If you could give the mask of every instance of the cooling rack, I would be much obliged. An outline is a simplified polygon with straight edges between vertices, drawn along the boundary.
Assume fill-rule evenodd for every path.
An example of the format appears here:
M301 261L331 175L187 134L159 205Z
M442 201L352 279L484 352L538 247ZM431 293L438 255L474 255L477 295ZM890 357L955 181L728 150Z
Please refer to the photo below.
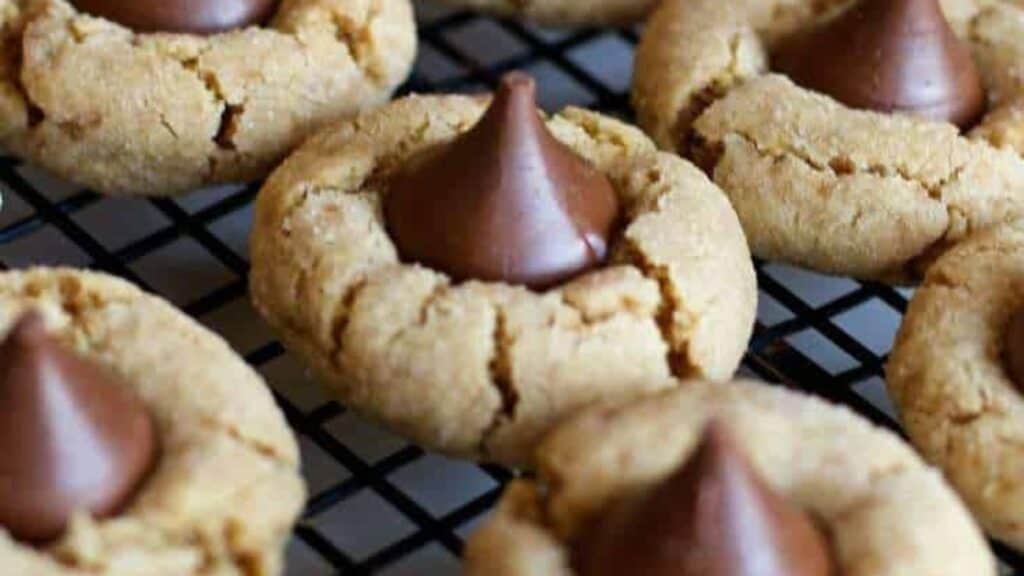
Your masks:
M369 423L323 394L295 358L285 351L251 308L246 297L247 241L253 200L260 185L207 189L181 198L142 200L107 199L54 178L12 158L0 156L0 186L5 201L0 216L0 268L14 268L36 263L86 266L119 275L165 297L226 338L271 383L277 400L298 435L311 499L288 547L288 575L309 576L333 574L450 575L459 573L458 558L466 538L494 504L510 474L499 468L452 461L413 446ZM853 408L880 425L898 430L883 384L883 365L911 291L812 274L783 266L757 262L760 297L757 326L742 371L784 386L806 390ZM637 30L553 30L420 4L420 50L415 72L400 92L486 91L504 71L522 68L538 78L541 106L553 111L571 102L629 119L628 90ZM1024 558L993 541L1006 573L1024 576Z

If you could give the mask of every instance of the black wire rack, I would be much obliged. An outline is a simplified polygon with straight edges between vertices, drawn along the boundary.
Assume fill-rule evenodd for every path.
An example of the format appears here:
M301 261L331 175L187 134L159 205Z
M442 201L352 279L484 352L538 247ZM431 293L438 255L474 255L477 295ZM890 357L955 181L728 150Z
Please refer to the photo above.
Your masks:
M257 318L247 301L247 238L257 184L201 191L182 198L138 200L109 199L57 180L11 157L0 158L0 183L5 201L0 217L0 268L14 268L32 264L60 264L90 267L118 275L168 299L227 338L272 384L276 399L299 437L311 496L288 550L288 574L458 574L458 559L466 538L497 500L510 474L499 468L450 461L406 443L369 424L325 396ZM883 365L911 291L813 274L759 261L760 302L756 329L742 371L788 387L805 390L851 407L878 424L899 431L883 387ZM400 93L486 90L503 72L522 68L537 77L541 104L551 110L572 102L630 119L628 88L637 30L546 30L521 22L420 5L420 53L415 72ZM1005 573L1024 576L1024 557L993 541Z

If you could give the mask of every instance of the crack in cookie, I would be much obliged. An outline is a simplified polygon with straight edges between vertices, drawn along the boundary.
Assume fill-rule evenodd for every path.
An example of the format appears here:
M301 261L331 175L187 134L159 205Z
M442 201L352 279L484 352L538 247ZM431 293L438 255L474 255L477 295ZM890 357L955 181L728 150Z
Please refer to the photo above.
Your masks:
M514 421L519 398L515 388L509 351L514 345L508 333L507 320L500 304L494 307L495 320L493 334L493 350L492 357L488 365L491 383L499 393L501 398L500 406L495 412L491 422L481 435L478 451L486 459L489 454L488 443L505 421Z
M625 258L633 263L645 277L655 282L659 291L659 304L653 317L666 347L666 365L673 376L679 378L693 376L697 368L688 360L688 334L685 326L692 324L692 320L680 322L678 317L693 318L692 314L684 313L685 309L674 292L673 286L664 266L659 266L648 261L642 250L626 238L623 242L623 253Z

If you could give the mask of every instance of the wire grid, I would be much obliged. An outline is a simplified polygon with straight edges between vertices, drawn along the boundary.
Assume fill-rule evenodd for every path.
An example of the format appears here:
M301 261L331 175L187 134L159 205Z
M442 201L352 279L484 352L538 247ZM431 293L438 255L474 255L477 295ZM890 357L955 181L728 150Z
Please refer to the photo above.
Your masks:
M247 302L247 242L252 202L260 185L203 190L182 198L140 200L108 199L56 179L11 157L0 158L4 207L0 217L0 266L6 269L33 264L59 264L90 267L118 275L165 297L223 336L273 385L276 399L301 440L304 471L312 495L288 549L288 574L456 574L464 540L497 499L510 474L499 468L452 461L424 451L364 421L326 396L260 321ZM757 262L760 297L757 326L742 371L848 405L875 422L898 431L883 385L883 365L911 291L813 274L782 266ZM637 30L552 31L513 21L420 4L420 53L415 71L401 93L487 90L505 70L524 69L538 78L540 104L551 111L572 102L629 119L628 88ZM1024 575L1024 559L996 542L992 543L1008 574Z

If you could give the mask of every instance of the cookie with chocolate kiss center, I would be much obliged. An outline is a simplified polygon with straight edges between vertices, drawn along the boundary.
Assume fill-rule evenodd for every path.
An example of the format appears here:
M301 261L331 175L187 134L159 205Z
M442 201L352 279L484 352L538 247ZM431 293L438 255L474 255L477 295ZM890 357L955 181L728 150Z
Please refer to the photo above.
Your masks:
M73 5L82 12L118 23L137 32L167 32L172 33L211 34L264 23L271 17L280 0L72 0Z
M519 72L504 76L489 108L475 126L443 147L426 151L392 176L383 205L388 228L402 258L446 273L457 281L475 280L523 284L535 288L547 288L597 266L605 259L619 212L618 198L607 178L550 134L536 107L536 88L533 79Z
M828 95L851 107L887 112L902 112L952 123L964 129L973 125L986 110L984 89L969 48L951 29L937 0L863 0L829 22L783 41L772 55L774 68L802 86Z
M723 426L713 421L706 429L699 446L686 464L639 501L619 504L584 533L573 551L574 563L581 576L620 576L624 574L643 574L647 576L828 576L834 574L828 543L807 514L772 491L757 475Z
M54 539L63 532L72 513L82 511L101 517L115 514L125 506L155 462L157 450L156 429L145 406L107 370L65 349L61 343L47 334L43 319L34 312L22 318L11 330L0 347L0 456L0 526L19 540L37 544Z

